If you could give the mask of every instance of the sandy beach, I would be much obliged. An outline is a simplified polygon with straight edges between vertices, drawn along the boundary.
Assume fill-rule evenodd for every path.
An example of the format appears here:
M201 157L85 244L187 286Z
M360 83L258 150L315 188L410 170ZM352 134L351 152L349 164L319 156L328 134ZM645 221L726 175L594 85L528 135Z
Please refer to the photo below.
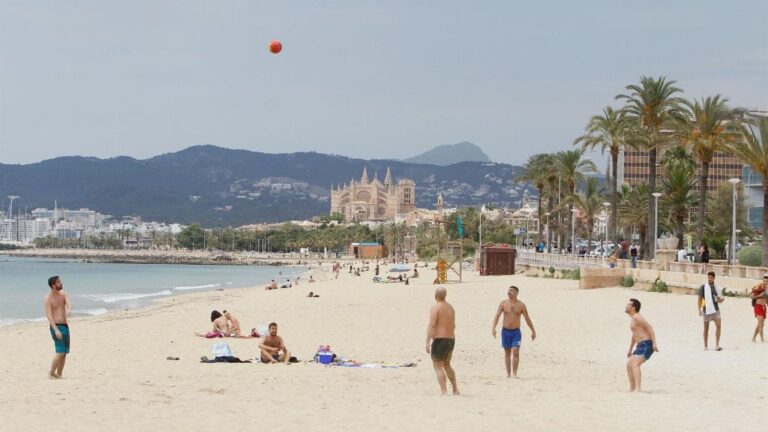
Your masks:
M47 374L54 348L45 322L26 323L0 329L0 420L3 431L71 429L83 431L156 430L167 431L268 429L272 430L481 431L505 428L581 430L746 430L759 421L768 393L768 344L750 343L755 320L748 299L727 298L723 305L723 352L703 351L695 297L619 289L577 290L578 282L517 276L485 277L465 273L465 283L446 285L457 314L457 342L454 361L462 396L441 398L429 357L424 348L428 311L433 302L432 272L426 270L409 285L371 283L372 271L358 278L343 272L338 280L327 279L327 274L316 272L319 282L268 292L259 287L192 294L163 300L147 308L71 320L72 346L62 380L49 380ZM328 367L312 363L285 365L199 363L200 356L210 356L213 341L193 336L193 332L209 330L211 309L229 309L238 316L244 329L276 321L289 349L301 360L310 360L319 344L329 344L337 354L363 362L418 363L412 368L378 369ZM490 327L496 309L510 283L518 285L539 334L534 343L524 326L520 380L506 379L500 342L491 336ZM628 394L625 364L630 335L624 307L631 296L643 302L642 313L655 327L660 350L643 366L643 394ZM258 355L258 340L228 339L236 356L245 359ZM320 298L306 298L310 290L320 294ZM169 356L180 356L180 361L165 360Z

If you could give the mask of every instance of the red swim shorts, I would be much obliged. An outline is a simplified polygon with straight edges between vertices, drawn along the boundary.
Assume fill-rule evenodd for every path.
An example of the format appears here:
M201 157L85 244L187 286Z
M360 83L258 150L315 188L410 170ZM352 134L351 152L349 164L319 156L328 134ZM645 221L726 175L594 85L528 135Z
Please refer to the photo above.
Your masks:
M765 319L766 317L767 308L766 305L759 304L755 304L754 309L755 318L756 317L761 317Z

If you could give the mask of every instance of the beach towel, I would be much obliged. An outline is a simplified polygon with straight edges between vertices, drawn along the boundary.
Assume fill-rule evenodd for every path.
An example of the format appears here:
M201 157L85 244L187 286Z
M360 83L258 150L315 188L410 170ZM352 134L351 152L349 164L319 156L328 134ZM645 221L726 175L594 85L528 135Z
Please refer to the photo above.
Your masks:
M716 297L720 297L722 296L720 288L715 284L713 287L708 284L703 284L700 288L700 293L702 293L704 298L704 315L710 315L715 313L720 309L716 303Z
M416 367L416 363L411 362L405 363L361 363L356 361L350 360L345 360L332 363L326 366L339 367L366 368L371 369L385 368L392 369L414 367Z
M215 357L214 359L210 359L204 356L199 360L203 363L252 363L252 360L245 360L245 361L233 356Z

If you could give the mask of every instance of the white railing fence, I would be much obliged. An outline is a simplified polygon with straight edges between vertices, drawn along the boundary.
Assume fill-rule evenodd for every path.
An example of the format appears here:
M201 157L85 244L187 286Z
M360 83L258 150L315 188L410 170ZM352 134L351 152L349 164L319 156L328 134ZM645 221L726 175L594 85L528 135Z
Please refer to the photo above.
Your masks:
M608 267L608 262L605 257L564 254L538 253L532 251L518 250L516 258L516 264L525 265L532 267L543 267L547 269L551 267L559 270L566 269L576 269L581 267L594 268L599 268Z

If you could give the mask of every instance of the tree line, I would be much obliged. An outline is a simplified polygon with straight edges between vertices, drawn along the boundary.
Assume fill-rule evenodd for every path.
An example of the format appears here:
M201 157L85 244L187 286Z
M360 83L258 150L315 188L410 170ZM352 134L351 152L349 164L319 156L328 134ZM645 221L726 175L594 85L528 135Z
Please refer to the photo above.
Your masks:
M539 192L538 220L544 221L549 213L550 228L547 240L539 232L539 240L551 246L556 237L563 244L569 244L572 230L592 241L596 217L609 206L608 236L614 243L638 233L645 257L653 258L652 243L656 237L656 194L661 193L658 198L659 232L667 231L678 238L678 247L683 247L684 235L692 235L696 245L704 243L720 252L731 235L731 186L726 184L713 193L708 193L710 167L717 153L733 154L762 178L764 209L768 201L768 119L754 115L745 109L729 107L727 98L717 95L688 100L681 96L683 91L665 77L642 77L639 83L626 86L625 91L614 98L623 104L617 107L608 106L599 114L592 116L586 124L585 133L574 140L575 149L549 154L538 154L529 158L518 181L531 182ZM648 155L648 181L633 187L618 182L618 162L620 151L645 150ZM606 176L607 191L592 174L598 173L595 164L584 156L586 151L595 149L609 154L610 170ZM738 225L743 236L751 233L743 219L743 205L739 205ZM764 212L761 233L764 238L768 227L768 213ZM768 242L763 242L763 266L768 265ZM572 227L574 209L578 210L577 226Z

